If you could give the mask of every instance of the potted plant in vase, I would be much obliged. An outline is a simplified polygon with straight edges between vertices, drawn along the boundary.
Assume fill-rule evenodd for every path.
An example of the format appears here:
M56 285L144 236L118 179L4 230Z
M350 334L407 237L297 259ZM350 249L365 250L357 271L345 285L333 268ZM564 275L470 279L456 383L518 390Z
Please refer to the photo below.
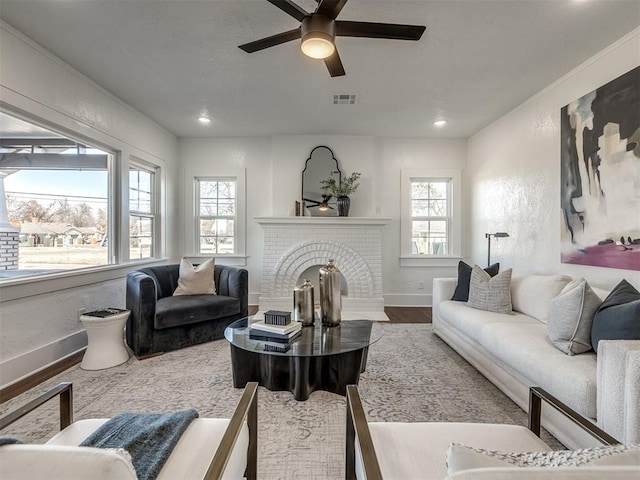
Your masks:
M337 200L338 216L348 216L350 205L350 199L349 195L353 194L359 186L358 181L362 174L358 172L353 172L349 177L345 177L338 183L335 178L331 178L320 181L322 191L329 191Z

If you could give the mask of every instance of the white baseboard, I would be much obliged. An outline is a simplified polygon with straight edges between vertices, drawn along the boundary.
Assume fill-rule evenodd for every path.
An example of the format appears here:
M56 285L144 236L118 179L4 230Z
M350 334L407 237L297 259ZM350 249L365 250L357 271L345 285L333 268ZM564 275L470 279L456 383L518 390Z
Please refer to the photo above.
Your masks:
M384 305L387 307L432 307L432 294L384 294Z
M11 358L0 363L0 389L23 378L33 374L66 357L79 351L87 346L87 337L85 329L13 358Z
M255 305L255 306L259 305L259 303L260 293L249 293L248 296L248 304L251 305Z

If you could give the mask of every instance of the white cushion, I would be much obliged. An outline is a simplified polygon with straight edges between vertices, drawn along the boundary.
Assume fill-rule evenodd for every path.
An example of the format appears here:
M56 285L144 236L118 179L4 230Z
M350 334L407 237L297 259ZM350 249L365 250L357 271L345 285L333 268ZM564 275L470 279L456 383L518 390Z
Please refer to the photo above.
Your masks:
M640 351L633 351L628 353L626 361L626 375L625 390L624 394L625 398L625 432L623 438L623 442L632 442L636 443L640 442Z
M229 419L195 418L183 434L159 474L158 480L171 480L181 478L189 479L194 478L203 478L226 429L229 423ZM46 445L77 445L108 419L90 419L75 422L50 440ZM246 424L241 432L226 468L224 478L234 479L243 478L247 462L247 453L249 436Z
M522 276L513 276L511 283L511 292L512 308L517 311L524 313L546 323L548 313L548 306L550 300L560 294L563 288L572 280L571 277L562 275L524 275Z
M591 329L595 313L602 302L598 296L594 293L584 278L569 282L559 295L549 301L549 315L547 321L547 329L550 339L558 349L569 355L579 354L592 350L591 341Z
M214 275L215 264L212 258L207 260L196 267L184 256L180 262L178 284L176 289L173 294L175 296L181 295L216 294Z
M618 440L624 443L640 443L640 340L602 340L599 345L597 370L598 384L597 418L599 426Z
M486 325L494 323L535 324L540 325L541 322L526 315L515 311L511 314L500 314L476 309L469 307L464 302L449 301L445 301L440 304L440 318L444 319L450 325L473 339L478 339L482 328Z
M546 444L525 427L514 425L480 424L468 423L381 423L372 422L369 426L376 453L382 473L383 478L397 480L410 480L430 478L435 479L442 479L447 475L446 454L449 443L463 442L471 445L498 450L507 449L514 451L550 450ZM357 477L363 479L360 461L356 461ZM356 458L361 458L358 449Z
M527 379L529 386L539 386L554 395L584 416L591 418L596 417L597 359L595 353L590 352L575 356L568 356L556 348L547 336L546 325L540 322L536 324L495 323L483 326L478 342L495 357Z
M19 444L17 445L6 445L0 448L0 477L4 480L103 480L136 480L137 478L129 463L120 455L109 449L86 447L51 445Z

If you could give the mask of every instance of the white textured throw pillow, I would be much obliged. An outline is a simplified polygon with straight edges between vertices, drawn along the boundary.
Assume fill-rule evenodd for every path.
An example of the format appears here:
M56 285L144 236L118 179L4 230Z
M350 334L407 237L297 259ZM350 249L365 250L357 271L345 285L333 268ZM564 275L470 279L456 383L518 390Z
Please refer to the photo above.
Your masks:
M548 305L550 300L558 296L566 285L573 280L570 276L562 275L542 275L526 274L524 275L513 275L511 282L511 293L512 307L514 311L520 312L546 323L548 315Z
M196 267L184 256L180 262L178 285L173 294L174 296L183 295L211 294L216 295L214 276L214 270L215 266L214 259L209 259Z
M471 275L469 294L467 305L474 308L499 313L508 314L512 314L511 293L511 289L510 285L511 281L512 269L508 269L492 277L480 267L474 264Z
M616 445L573 450L550 451L519 453L507 453L470 447L454 443L449 446L447 453L448 475L465 470L480 468L520 467L569 467L592 466L637 466L640 461L640 445Z
M547 331L550 339L557 348L569 355L580 354L591 350L591 331L594 315L602 302L598 295L593 291L584 278L573 281L566 285L559 296L549 301L549 312L547 322Z

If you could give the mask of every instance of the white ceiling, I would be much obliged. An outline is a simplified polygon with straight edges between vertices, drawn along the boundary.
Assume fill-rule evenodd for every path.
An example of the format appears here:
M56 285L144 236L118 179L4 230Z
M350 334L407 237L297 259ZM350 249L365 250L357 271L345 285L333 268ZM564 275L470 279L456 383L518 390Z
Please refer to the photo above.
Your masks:
M180 137L215 136L257 136L291 134L329 134L398 137L467 138L640 25L640 0L350 0L337 19L427 25L427 30L419 42L339 37L336 42L346 71L345 77L331 78L322 62L304 57L296 41L248 55L236 46L298 26L298 22L264 0L0 0L0 17L117 96ZM357 106L332 105L333 93L355 93L360 97ZM195 118L205 110L214 121L208 126L200 125ZM448 119L447 126L438 130L431 122L441 117ZM307 11L314 10L314 0L297 1Z

